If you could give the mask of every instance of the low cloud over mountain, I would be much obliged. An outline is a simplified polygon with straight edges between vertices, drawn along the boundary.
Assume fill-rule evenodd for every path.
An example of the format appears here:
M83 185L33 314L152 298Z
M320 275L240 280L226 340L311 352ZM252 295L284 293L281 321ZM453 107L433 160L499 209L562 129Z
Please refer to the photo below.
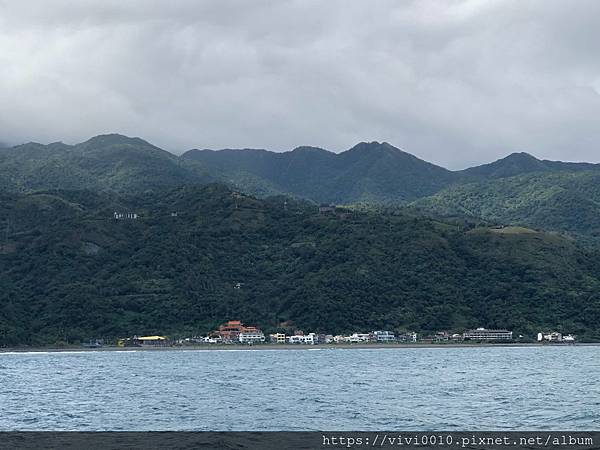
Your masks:
M144 137L169 150L180 152L192 148L254 147L287 150L301 142L340 151L362 140L390 141L422 158L455 169L496 159L514 151L527 151L543 158L598 162L600 99L599 61L593 43L599 40L600 3L590 0L567 2L554 0L514 1L323 2L117 1L44 1L0 3L0 137L13 144L29 141L78 143L91 135L112 131Z

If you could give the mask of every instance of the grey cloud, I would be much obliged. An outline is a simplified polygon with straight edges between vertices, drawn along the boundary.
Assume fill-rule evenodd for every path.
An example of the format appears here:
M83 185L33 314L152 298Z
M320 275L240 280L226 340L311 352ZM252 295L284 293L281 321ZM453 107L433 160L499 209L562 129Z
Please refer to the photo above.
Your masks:
M115 132L142 137L176 153L190 148L257 147L283 151L299 145L316 145L340 152L361 140L384 140L427 160L453 168L489 161L513 151L529 151L537 156L554 159L600 161L597 150L600 139L600 60L596 57L595 42L600 41L600 3L592 0L464 1L234 1L41 1L18 2L0 1L0 141L78 142L98 133Z

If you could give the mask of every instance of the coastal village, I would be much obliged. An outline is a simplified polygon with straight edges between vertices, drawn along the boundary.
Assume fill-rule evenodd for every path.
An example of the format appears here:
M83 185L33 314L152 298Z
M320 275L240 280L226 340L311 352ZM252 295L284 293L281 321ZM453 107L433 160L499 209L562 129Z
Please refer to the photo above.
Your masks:
M258 327L244 325L241 321L235 320L221 324L218 329L204 336L198 336L175 339L171 339L166 336L155 335L147 336L135 336L118 340L117 345L121 347L156 347L179 346L212 345L218 344L227 345L244 345L279 344L297 345L342 344L434 344L474 342L513 342L521 340L524 336L513 337L513 332L505 329L488 329L483 327L467 330L461 333L453 333L446 331L440 331L430 335L420 335L414 332L395 333L388 330L379 330L368 332L357 332L346 335L339 335L325 334L296 330L291 334L280 332L266 335ZM555 331L538 333L537 342L560 343L574 343L576 339L572 334L565 335Z

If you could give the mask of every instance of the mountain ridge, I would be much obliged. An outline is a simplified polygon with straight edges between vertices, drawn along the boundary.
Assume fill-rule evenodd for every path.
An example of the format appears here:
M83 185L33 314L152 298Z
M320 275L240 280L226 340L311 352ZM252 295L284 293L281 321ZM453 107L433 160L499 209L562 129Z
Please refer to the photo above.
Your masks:
M513 154L466 174L436 166L383 142L363 142L339 154L315 147L300 147L283 153L255 150L200 151L202 159L174 155L141 139L112 134L94 137L80 144L27 144L0 151L0 304L0 337L5 345L31 345L145 333L178 335L204 333L224 320L240 318L272 330L290 320L304 329L341 333L361 328L430 331L478 326L505 327L530 334L542 328L562 329L595 340L600 339L600 261L597 245L587 245L589 239L600 241L600 172L597 165L544 161L524 153ZM355 204L321 213L315 202ZM124 220L116 219L114 212L129 213Z
M289 150L279 152L261 148L223 148L219 149L205 148L193 148L178 154L163 149L139 137L133 137L117 133L106 133L97 135L76 144L67 144L61 141L57 141L46 144L35 141L12 145L0 141L0 147L4 150L15 150L30 146L49 149L64 148L74 148L84 146L88 146L93 143L100 143L104 146L108 144L132 144L136 143L159 150L176 158L182 157L189 153L200 152L210 152L214 153L227 152L243 152L247 151L278 155L305 151L317 153L326 153L332 155L340 155L366 148L370 150L388 149L394 152L398 152L427 163L454 173L460 173L509 161L519 158L532 160L553 166L560 166L572 168L580 167L586 170L600 168L600 163L581 162L575 162L556 160L540 159L529 153L523 151L510 153L506 156L490 162L468 167L464 169L448 169L440 165L429 162L395 146L385 141L362 141L347 149L340 152L334 152L321 147L305 145L301 145Z
M385 142L360 142L344 152L336 153L318 147L300 146L286 152L274 152L262 149L191 150L177 156L142 139L115 134L94 136L81 144L70 145L59 142L48 144L30 143L0 150L0 190L12 192L30 192L52 189L83 189L121 193L136 193L187 185L223 182L240 191L260 197L283 195L310 200L317 203L380 205L400 205L413 204L425 214L474 217L505 224L514 224L600 238L599 226L594 218L600 211L595 205L600 202L597 189L600 164L540 160L525 152L514 153L493 162L457 171L452 171L423 160Z
M343 152L335 153L316 147L298 147L291 151L278 153L255 149L239 150L227 149L219 151L191 150L183 154L180 158L202 163L209 167L234 173L240 178L249 174L260 177L276 186L279 192L286 192L320 202L348 203L370 200L371 195L383 201L400 200L405 201L434 192L451 181L453 176L451 171L422 160L387 143L371 142L362 142Z
M493 162L472 167L458 171L460 173L470 176L484 176L496 178L508 177L527 173L540 172L573 171L600 170L600 164L584 162L568 162L539 159L532 155L526 152L514 152L503 158L497 160Z

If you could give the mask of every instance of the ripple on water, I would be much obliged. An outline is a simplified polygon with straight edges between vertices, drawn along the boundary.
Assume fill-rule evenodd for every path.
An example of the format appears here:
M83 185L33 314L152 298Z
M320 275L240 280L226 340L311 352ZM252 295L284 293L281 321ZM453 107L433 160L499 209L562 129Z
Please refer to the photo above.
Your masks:
M568 348L555 348L389 349L242 350L155 352L124 351L114 352L70 352L0 353L2 381L0 388L0 409L10 412L0 414L0 430L307 430L330 429L343 430L397 428L409 430L430 429L563 429L584 430L596 427L600 420L599 396L600 392L599 347L576 346ZM303 422L289 420L302 414ZM139 417L147 415L152 418L140 422ZM483 419L480 413L483 407L488 413Z

